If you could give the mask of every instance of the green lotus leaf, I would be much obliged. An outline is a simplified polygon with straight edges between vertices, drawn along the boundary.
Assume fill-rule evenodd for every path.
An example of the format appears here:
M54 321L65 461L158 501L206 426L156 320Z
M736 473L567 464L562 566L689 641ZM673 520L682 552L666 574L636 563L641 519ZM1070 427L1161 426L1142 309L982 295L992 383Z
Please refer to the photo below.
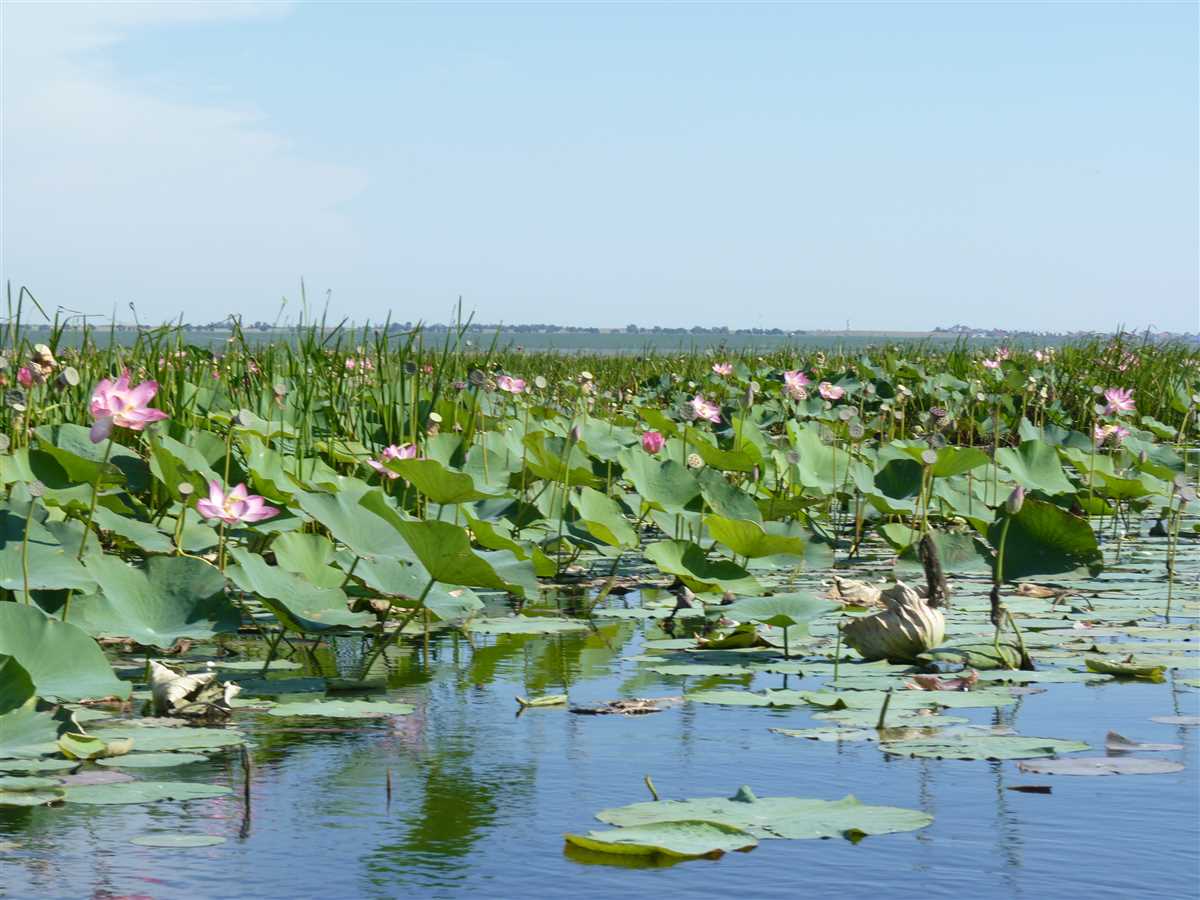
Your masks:
M660 510L671 513L681 511L700 495L700 485L688 469L676 460L658 460L638 448L627 448L619 456L625 477L633 486L643 501Z
M989 529L988 538L993 548L998 548L1006 520L1010 523L1005 544L1002 575L1006 581L1035 576L1058 575L1085 573L1095 577L1103 568L1103 555L1099 548L1095 534L1087 520L1075 516L1049 502L1027 497L1016 515L1010 515L1002 508L999 516Z
M596 818L607 824L629 827L684 820L715 821L744 830L761 839L815 839L843 836L856 841L866 835L888 834L918 830L932 823L934 817L919 811L895 807L864 805L851 794L837 801L788 797L756 797L749 788L743 787L731 798L712 797L678 801L667 800L639 803L598 812Z
M226 573L239 588L248 593L257 595L288 630L304 633L317 633L334 629L365 627L375 624L375 618L368 613L350 612L346 595L338 588L318 588L304 579L281 568L269 566L261 557L243 548L234 548L229 552L237 565L228 567Z
M585 835L568 833L564 836L567 843L587 850L624 856L662 856L675 859L715 858L728 851L745 851L753 849L759 843L754 836L739 828L719 822L686 820L653 823L602 831L592 831Z
M1082 751L1090 748L1088 744L1076 741L1015 735L986 735L963 734L912 740L890 741L880 744L884 752L893 755L941 759L983 760L1029 759Z
M98 595L79 598L72 608L73 622L96 636L127 637L142 645L169 648L180 638L207 639L217 634L237 632L241 619L240 613L225 595L225 579L217 568L201 560L188 557L161 556L148 558L145 569L134 568L117 557L105 555L87 558L86 567L101 589Z
M39 710L37 698L32 698L21 705L0 715L0 756L8 758L15 757L35 757L56 751L56 742L61 734L79 729L67 709Z
M804 558L807 542L800 537L771 534L757 521L741 519L731 519L716 515L705 516L704 521L713 537L738 555L750 558L756 558L777 555L789 555Z
M700 546L690 541L662 541L647 546L644 551L645 557L658 566L661 571L678 577L695 592L728 591L738 594L756 595L762 592L761 586L746 570L727 560L709 560Z
M166 768L208 761L208 757L196 753L174 752L136 752L109 759L105 758L96 760L97 764L107 767L124 768Z
M385 701L357 700L312 700L308 701L281 702L267 710L267 714L274 717L315 717L338 718L380 718L410 714L415 710L411 705Z
M440 462L432 459L405 459L389 461L387 467L402 476L419 492L433 502L441 505L465 503L489 498L494 495L477 490L470 474L451 470Z
M447 522L429 521L397 521L393 525L432 578L443 584L488 588L504 591L522 597L536 593L536 578L529 563L519 560L506 551L495 551L487 558L473 550L465 528ZM498 572L494 562L509 570L504 573Z
M742 599L722 609L723 615L736 621L751 621L786 629L802 626L824 614L840 608L839 604L805 593L788 593Z
M1016 449L1003 447L997 450L995 458L998 465L1009 473L1017 483L1028 490L1035 490L1050 496L1075 493L1076 488L1066 476L1057 449L1040 440L1025 441Z
M571 502L578 512L583 524L594 537L612 546L631 548L638 547L639 537L627 520L619 505L611 498L589 487L582 487L579 492L572 494Z
M66 802L87 805L137 804L164 801L181 801L212 798L229 794L230 788L217 785L187 782L127 781L123 782L67 786L65 793Z
M62 700L76 700L113 696L124 699L130 695L130 686L116 678L101 649L87 632L69 623L49 618L37 607L14 603L0 603L0 654L10 655L27 671L37 690L38 696Z

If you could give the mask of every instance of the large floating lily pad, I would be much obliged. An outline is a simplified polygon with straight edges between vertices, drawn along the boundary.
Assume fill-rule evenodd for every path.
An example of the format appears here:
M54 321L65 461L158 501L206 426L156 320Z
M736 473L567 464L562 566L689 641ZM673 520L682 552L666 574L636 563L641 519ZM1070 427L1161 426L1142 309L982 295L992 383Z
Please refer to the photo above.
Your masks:
M7 806L32 807L62 800L65 794L58 779L34 776L0 776L0 807Z
M226 839L218 835L196 834L184 834L173 832L157 832L137 836L130 839L130 843L141 846L176 849L194 848L214 846L224 843Z
M759 838L810 839L842 836L857 839L865 835L904 832L927 827L934 817L920 811L895 807L864 805L851 794L838 801L785 797L757 798L748 787L743 787L731 798L702 798L683 801L665 801L647 802L601 811L596 818L605 823L625 827L684 820L716 821L742 829Z
M1185 769L1182 764L1165 760L1134 757L1109 757L1077 757L1062 759L1038 759L1018 764L1021 771L1029 774L1050 775L1085 776L1135 775L1162 774L1174 773Z
M472 619L463 625L464 629L473 633L488 634L549 634L565 632L587 630L587 623L579 620L549 617L512 616L514 617Z
M756 848L758 841L754 836L739 828L719 822L707 821L670 821L603 831L593 831L586 834L565 834L567 843L589 850L625 856L661 856L678 859L708 858L718 857L727 851L744 851Z
M188 750L212 750L245 744L245 735L239 731L219 728L135 726L94 729L92 735L108 742L122 738L132 738L134 751L149 752Z
M268 715L278 717L376 718L380 718L410 714L415 710L411 705L386 701L352 700L314 700L310 701L280 703L267 710Z
M96 761L100 766L123 768L165 768L185 765L197 762L207 761L208 757L199 754L179 752L145 752L141 753L133 753L110 759L101 759Z
M137 804L164 801L182 801L218 797L230 793L230 789L222 786L188 782L133 781L115 783L69 786L66 790L66 801L70 803L97 805Z
M1075 741L1014 735L968 735L970 734L887 742L881 745L884 752L895 755L940 759L983 760L1026 759L1089 750L1089 744Z

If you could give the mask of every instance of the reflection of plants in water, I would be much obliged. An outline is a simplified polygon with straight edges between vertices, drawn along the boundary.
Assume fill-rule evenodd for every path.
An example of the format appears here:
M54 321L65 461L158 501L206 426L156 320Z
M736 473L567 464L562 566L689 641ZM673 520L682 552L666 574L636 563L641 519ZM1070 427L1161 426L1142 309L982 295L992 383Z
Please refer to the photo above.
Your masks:
M578 680L607 674L611 663L635 632L634 623L618 622L596 626L594 630L559 634L548 638L541 635L498 635L492 644L484 644L482 637L476 637L470 666L465 673L465 680L471 684L482 685L492 682L501 671L520 673L526 692L537 694L549 689L566 690Z

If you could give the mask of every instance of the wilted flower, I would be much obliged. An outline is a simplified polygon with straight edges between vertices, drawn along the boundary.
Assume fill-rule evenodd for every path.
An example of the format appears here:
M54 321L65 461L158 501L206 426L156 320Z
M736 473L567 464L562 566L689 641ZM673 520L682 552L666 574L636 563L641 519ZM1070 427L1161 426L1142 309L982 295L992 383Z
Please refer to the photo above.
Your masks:
M702 419L715 423L720 423L721 420L720 409L718 405L707 400L700 394L696 394L690 402L693 418L698 420Z
M499 389L514 394L518 394L524 392L526 384L524 380L506 375L501 375L496 378L496 384Z
M887 610L855 619L842 628L843 641L867 660L881 660L910 661L925 652L941 645L945 635L945 617L939 609L929 606L927 600L910 587L898 581L895 587L880 594Z
M1093 432L1093 438L1096 445L1099 446L1109 442L1116 446L1121 444L1125 438L1131 434L1130 430L1123 427L1118 424L1096 425Z
M652 454L660 452L665 444L665 437L659 432L654 430L643 433L642 438L642 445L645 452Z
M382 451L378 460L374 459L367 460L367 464L376 471L390 479L396 479L400 475L389 468L385 465L392 460L412 459L417 457L417 447L413 442L402 445L389 445Z
M1107 403L1105 410L1109 415L1135 411L1135 404L1132 398L1133 393L1132 389L1110 388L1104 391L1104 397Z
M280 510L266 505L264 496L249 494L244 483L238 485L227 494L222 490L221 483L214 479L209 482L210 488L209 497L198 500L196 504L197 512L208 519L216 519L230 525L240 523L254 523L277 515Z
M839 386L834 385L827 381L823 381L818 385L818 390L822 398L831 401L835 401L845 396L845 390Z
M733 367L731 363L727 362L720 362L712 365L712 371L719 376L727 376L733 373Z
M94 390L90 405L90 413L94 420L90 433L92 443L98 443L109 437L114 426L140 431L153 422L167 418L167 413L161 410L149 408L148 404L157 393L158 386L156 381L144 381L131 389L129 371L125 370L116 382L104 378Z
M807 399L808 395L807 386L810 382L806 375L800 370L784 371L784 380L786 392L795 400L802 400Z

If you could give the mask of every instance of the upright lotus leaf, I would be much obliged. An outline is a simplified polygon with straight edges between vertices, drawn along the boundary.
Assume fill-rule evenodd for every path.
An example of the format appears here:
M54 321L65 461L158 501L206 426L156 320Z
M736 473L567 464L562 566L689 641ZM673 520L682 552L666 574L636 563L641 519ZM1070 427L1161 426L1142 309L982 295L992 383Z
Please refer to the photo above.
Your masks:
M936 478L944 478L963 474L990 462L988 455L978 448L946 446L935 450L936 460L932 466L932 475ZM896 441L892 446L897 446L918 463L924 465L924 455L930 448L924 441L910 441L901 446Z
M750 621L785 629L803 626L824 614L840 608L840 604L819 598L807 593L786 593L742 599L722 609L722 615L735 621Z
M931 530L930 534L937 549L939 560L945 572L981 574L990 572L992 564L991 554L975 535L968 533L959 533ZM924 565L920 559L918 547L919 536L914 533L911 540L901 547L897 557L896 568L900 571L914 572L923 571ZM885 526L881 530L890 544L895 533L886 531L893 526ZM905 526L898 526L909 531Z
M200 451L166 435L156 435L151 440L149 466L151 474L166 486L176 500L181 499L179 488L184 483L191 485L194 494L201 496L207 493L209 480L221 478Z
M370 588L391 599L397 608L411 608L424 590L430 579L422 566L395 560L360 560L354 569L354 575ZM435 585L426 596L424 605L438 620L451 621L464 619L483 607L483 603L475 593L467 588L448 589Z
M145 490L149 483L149 471L147 465L136 452L115 442L109 451L104 443L92 443L88 427L65 422L65 424L41 426L35 430L39 450L54 457L75 483L93 484L100 477L102 485L127 484L131 492L138 493ZM109 456L108 463L103 462L106 451Z
M762 587L746 570L727 560L709 560L701 547L690 541L663 541L648 545L644 552L647 559L656 564L663 573L675 575L691 589L698 592L729 591L737 594L754 595L762 593Z
M750 558L757 558L783 554L801 557L805 556L807 541L797 536L771 534L757 521L727 518L717 515L705 516L704 521L713 537L738 555Z
M19 708L36 696L36 689L28 671L13 657L6 655L0 655L0 714Z
M387 466L406 480L419 492L431 501L440 505L466 503L488 498L493 495L477 490L470 474L453 471L434 459L403 459L390 461Z
M851 465L851 457L847 452L824 443L815 423L800 424L797 420L792 419L787 422L788 437L797 459L794 465L795 480L804 488L818 491L825 496L840 490L848 475Z
M585 835L568 833L564 836L567 843L591 851L622 856L660 856L672 859L716 858L728 851L747 851L757 846L757 839L746 831L720 822L702 821L673 821L602 831L593 831Z
M363 501L374 495L382 498L382 492L365 492L357 494L341 491L333 494L298 492L295 498L302 510L328 530L333 536L357 555L364 557L404 557L408 556L406 546L393 529L386 527L386 522Z
M38 700L32 697L19 706L6 712L0 713L0 758L34 758L54 751L55 743L62 734L79 730L69 710L61 707L40 711Z
M1075 493L1076 488L1066 476L1056 449L1040 440L1024 441L1019 448L1001 448L996 451L996 463L1009 473L1017 483L1028 490L1035 490L1051 496Z
M428 521L397 522L393 525L423 565L431 578L439 583L496 589L524 597L528 591L529 579L522 578L525 584L503 578L489 560L472 550L466 529L447 522Z
M656 508L668 512L680 512L700 494L700 487L695 478L685 467L675 460L658 460L639 449L628 448L620 454L620 461L625 475L642 499Z
M557 572L557 564L537 544L530 541L518 541L513 536L513 524L506 519L489 519L477 518L466 512L465 517L475 542L486 549L511 551L518 559L530 561L538 577L553 577Z
M287 571L300 576L319 588L340 588L346 580L345 572L333 566L336 552L332 542L324 535L295 532L279 534L271 544L278 565Z
M697 478L704 502L714 514L728 518L760 521L762 517L760 510L752 497L730 482L716 470L707 467L699 471Z
M582 441L590 455L603 462L616 462L620 453L625 448L639 443L639 435L631 427L616 424L610 420L598 419L589 416L579 423Z
M98 636L129 638L142 645L168 648L180 638L207 639L217 634L237 632L241 614L225 595L225 578L215 566L193 557L159 556L149 558L144 569L136 568L113 556L98 555L87 559L86 566L101 590L97 596L81 598L72 611L77 613L79 626Z
M0 508L0 588L19 593L23 592L28 574L28 585L31 590L76 590L89 591L94 589L94 581L76 558L78 543L73 547L64 545L51 529L51 525L63 523L45 523L45 510L37 506L31 521L11 508ZM23 541L28 521L29 541Z
M336 629L364 627L374 624L375 618L368 613L350 612L346 595L338 588L319 588L306 580L279 567L270 567L262 557L236 546L229 551L237 565L228 568L226 573L238 588L250 594L257 595L286 629L302 633L316 633Z
M895 807L864 805L851 794L838 801L787 797L756 797L748 787L743 787L731 798L710 797L681 801L651 801L600 811L595 818L608 824L629 827L684 820L716 821L742 829L761 839L815 839L842 836L855 841L866 835L887 834L918 830L932 823L933 817L920 811Z
M1098 546L1095 534L1088 522L1048 502L1026 497L1018 513L1012 516L1002 507L987 534L992 547L998 549L1006 520L1009 524L1005 543L1002 574L1006 581L1035 576L1078 574L1098 575L1103 566L1103 556Z
M94 524L100 528L124 538L147 553L171 553L175 548L170 538L151 523L121 515L103 506L97 506L93 518Z
M707 466L723 471L750 472L761 462L762 454L754 444L747 444L744 449L723 449L715 445L707 435L689 427L686 431L688 451L696 453Z
M639 543L639 537L627 520L620 506L611 498L589 487L582 487L579 492L572 494L571 501L579 513L582 523L593 536L611 546L630 548L637 547Z
M668 438L677 434L679 430L678 424L666 416L661 410L648 406L637 407L637 413L652 430L658 431Z
M39 696L61 700L77 700L113 696L123 699L130 695L130 685L116 678L108 661L94 639L75 625L49 618L38 607L9 602L0 602L0 653L12 656L30 674Z
M524 437L526 467L538 478L559 483L568 483L572 486L595 486L598 482L593 473L588 455L581 446L567 438L548 434L544 431L532 431Z

